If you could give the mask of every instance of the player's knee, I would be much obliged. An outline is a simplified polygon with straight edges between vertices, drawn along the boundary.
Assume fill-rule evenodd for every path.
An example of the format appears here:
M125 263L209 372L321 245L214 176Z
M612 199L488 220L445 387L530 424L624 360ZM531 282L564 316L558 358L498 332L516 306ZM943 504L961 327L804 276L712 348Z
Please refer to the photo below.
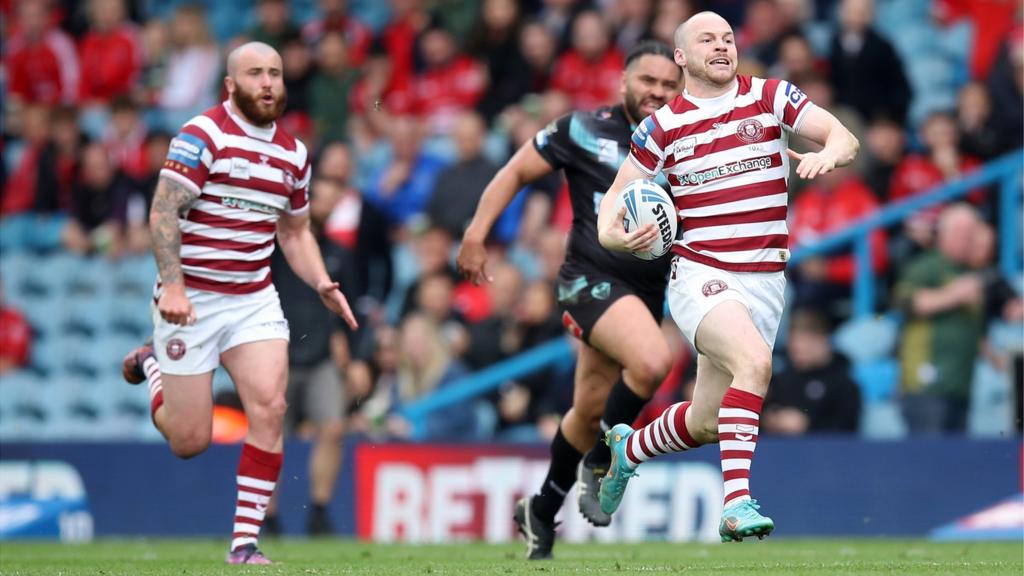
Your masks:
M282 427L288 404L283 396L269 399L256 403L252 406L247 406L247 412L250 417L250 421L262 427Z
M753 348L746 353L739 369L743 378L750 382L767 387L772 374L772 356L770 351L767 346L759 346Z
M344 436L345 427L343 422L335 420L323 423L318 426L317 437L320 442L333 444L340 443Z
M178 457L182 459L189 459L203 453L208 447L210 443L210 435L199 432L193 432L177 437L172 437L169 442L172 452Z
M645 397L650 397L662 383L673 365L671 355L666 351L647 351L631 369L636 383L643 390L637 390L638 394Z

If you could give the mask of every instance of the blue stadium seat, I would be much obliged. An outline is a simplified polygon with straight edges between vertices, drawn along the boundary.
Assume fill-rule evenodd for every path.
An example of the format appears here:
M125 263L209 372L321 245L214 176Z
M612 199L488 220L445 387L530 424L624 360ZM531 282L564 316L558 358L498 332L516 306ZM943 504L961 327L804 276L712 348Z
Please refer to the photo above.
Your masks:
M899 322L893 316L879 316L860 319L856 318L850 320L838 327L834 334L834 346L854 363L869 362L887 358L894 354L899 334Z
M114 266L114 281L116 293L125 297L139 295L145 297L151 296L154 284L158 271L154 258L148 255L123 258Z
M119 307L119 301L112 292L104 291L95 293L76 292L63 298L55 307L60 309L63 320L61 325L64 331L98 337L109 329L111 313Z
M892 401L876 402L864 404L861 415L860 429L862 437L875 440L894 440L906 437L908 433L908 428L904 418L898 401Z
M63 315L55 312L53 302L47 298L39 297L32 297L21 301L19 306L26 319L32 327L36 334L44 338L60 333L62 329Z
M106 318L108 330L115 333L129 336L140 342L152 333L152 296L134 296L128 297L115 297L111 299Z
M25 283L34 291L52 297L56 297L66 292L80 265L80 260L77 256L66 253L56 253L49 255L35 257L31 266L25 270Z
M864 404L887 401L896 397L899 383L900 365L895 359L887 358L854 363L853 374L860 387Z
M67 284L64 288L67 294L97 295L113 293L115 278L115 265L105 258L99 257L83 258L79 257L70 262L68 268L65 272Z
M25 289L24 282L28 268L32 265L32 258L28 253L3 250L0 254L0 279L5 301L9 302L19 308L24 299L34 296ZM0 224L0 230L5 225Z

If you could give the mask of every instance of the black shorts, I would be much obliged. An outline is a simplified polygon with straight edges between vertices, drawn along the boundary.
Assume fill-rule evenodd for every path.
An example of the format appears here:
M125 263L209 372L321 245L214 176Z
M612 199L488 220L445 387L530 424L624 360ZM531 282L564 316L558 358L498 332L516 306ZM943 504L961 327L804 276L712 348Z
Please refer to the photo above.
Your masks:
M562 312L562 321L567 330L576 337L589 344L589 337L598 320L613 303L624 296L635 295L642 300L658 324L663 317L665 294L663 289L656 292L642 290L619 278L600 272L595 269L579 263L566 261L560 269L557 286L557 299Z

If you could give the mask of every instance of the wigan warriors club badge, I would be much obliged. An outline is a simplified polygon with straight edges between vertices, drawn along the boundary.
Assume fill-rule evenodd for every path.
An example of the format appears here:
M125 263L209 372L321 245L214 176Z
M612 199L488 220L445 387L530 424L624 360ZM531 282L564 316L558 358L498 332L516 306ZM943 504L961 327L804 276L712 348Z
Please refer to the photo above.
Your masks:
M166 353L169 359L176 361L181 359L186 354L186 345L183 340L176 338L169 340L166 346Z

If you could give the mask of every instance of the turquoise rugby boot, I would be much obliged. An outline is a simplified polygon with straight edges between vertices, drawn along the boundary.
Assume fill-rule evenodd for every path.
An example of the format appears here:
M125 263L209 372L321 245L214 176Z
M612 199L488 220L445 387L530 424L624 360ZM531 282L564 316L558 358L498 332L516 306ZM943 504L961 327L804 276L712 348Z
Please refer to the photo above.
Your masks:
M756 500L748 499L734 504L723 510L722 518L719 530L722 542L736 541L741 542L745 537L756 536L761 539L770 534L774 529L774 521L770 518L762 515L757 511L760 507Z
M633 428L626 424L617 424L606 433L605 441L611 450L611 461L607 475L600 482L599 498L601 510L608 515L613 514L619 506L630 478L637 475L635 469L629 467L625 453L626 443L633 432Z

